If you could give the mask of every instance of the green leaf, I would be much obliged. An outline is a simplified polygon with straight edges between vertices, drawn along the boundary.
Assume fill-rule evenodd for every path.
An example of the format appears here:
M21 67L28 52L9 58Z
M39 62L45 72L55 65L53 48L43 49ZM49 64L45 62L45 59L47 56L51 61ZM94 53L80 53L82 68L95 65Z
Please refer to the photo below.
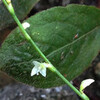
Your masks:
M66 77L69 81L73 79L83 72L89 66L92 61L96 56L98 53L100 49L100 10L94 7L83 6L77 5L70 5L66 7L58 7L50 9L47 10L39 13L25 21L26 22L30 23L30 27L26 29L26 30L42 51L48 58L55 67ZM28 43L20 32L18 28L17 28L10 34L3 44L1 49L0 52L0 69L4 71L18 80L25 83L33 85L37 87L49 87L58 86L64 84L65 84L58 76L48 70L47 72L47 76L45 79L44 77L40 75L31 77L30 75L31 71L34 66L31 62L36 61L43 62L43 58L42 60L39 55L29 43ZM74 38L76 34L79 34L78 38Z
M24 19L33 7L39 0L12 0L12 3L14 7L16 14L20 20ZM9 26L13 23L15 23L15 21L14 21L9 13L3 3L0 3L0 30L1 30Z

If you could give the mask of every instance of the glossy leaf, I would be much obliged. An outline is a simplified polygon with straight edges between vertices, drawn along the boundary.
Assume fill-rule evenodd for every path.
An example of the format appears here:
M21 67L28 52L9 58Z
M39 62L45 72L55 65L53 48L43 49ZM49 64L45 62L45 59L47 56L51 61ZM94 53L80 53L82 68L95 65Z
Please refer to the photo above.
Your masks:
M50 9L47 10L39 13L25 21L29 23L30 27L26 29L26 30L41 50L47 57L52 63L69 81L73 79L85 70L91 63L98 53L100 49L100 26L99 28L100 22L100 10L94 7L83 6L75 5L70 5L66 7L58 7ZM20 32L18 28L17 28L10 34L3 44L1 49L0 52L0 69L1 69L18 80L25 83L33 85L37 87L51 87L61 85L65 83L56 75L48 70L47 73L47 77L45 78L40 75L31 77L31 75L30 77L31 71L34 66L31 62L36 61L43 62L43 60L30 44L28 43Z

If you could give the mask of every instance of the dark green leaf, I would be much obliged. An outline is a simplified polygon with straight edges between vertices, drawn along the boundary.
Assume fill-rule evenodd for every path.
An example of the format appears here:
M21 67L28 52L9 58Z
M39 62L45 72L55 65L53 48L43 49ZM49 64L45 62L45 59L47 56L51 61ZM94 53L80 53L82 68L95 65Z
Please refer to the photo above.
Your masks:
M100 22L100 10L94 7L83 6L75 5L70 5L66 7L58 7L47 10L39 13L25 21L26 22L30 23L30 27L26 30L42 51L60 72L70 81L81 73L87 68L98 53L100 49L100 26L99 28ZM45 79L42 75L30 77L31 69L35 66L31 63L36 60L37 61L43 62L43 58L42 60L39 55L33 48L30 44L26 42L25 38L20 33L19 29L17 28L10 34L3 44L1 49L0 52L0 68L18 80L35 86L38 87L49 87L56 86L64 84L64 83L58 76L53 73L49 71L47 71L47 76ZM79 37L75 38L75 36L77 33Z

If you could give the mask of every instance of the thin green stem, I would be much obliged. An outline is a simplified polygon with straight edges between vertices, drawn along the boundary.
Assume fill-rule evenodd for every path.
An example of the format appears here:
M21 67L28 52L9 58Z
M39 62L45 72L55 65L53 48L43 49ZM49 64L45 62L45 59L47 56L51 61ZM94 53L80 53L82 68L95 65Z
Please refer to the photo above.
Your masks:
M25 37L32 45L34 48L40 55L47 63L51 63L49 61L41 51L37 46L30 36L28 34L24 29L22 25L16 16L15 14L14 16L12 16L18 25L22 33Z
M52 65L52 68L49 68L49 69L57 74L67 85L71 88L84 100L89 100L89 99L86 95L79 92L67 79L56 69L46 57L41 51L32 39L25 30L17 17L14 11L13 7L11 3L8 4L5 0L2 0L8 10L15 21L18 25L22 33L26 39L27 40L30 42L35 49L45 61L46 62Z
M67 85L73 90L84 100L89 100L89 98L83 93L81 94L69 81L57 70L56 69L56 73Z

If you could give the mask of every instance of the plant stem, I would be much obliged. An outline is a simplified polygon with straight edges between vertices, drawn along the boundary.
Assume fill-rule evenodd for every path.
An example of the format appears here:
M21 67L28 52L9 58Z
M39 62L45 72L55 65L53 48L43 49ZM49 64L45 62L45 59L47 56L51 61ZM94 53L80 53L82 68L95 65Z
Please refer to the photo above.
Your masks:
M67 85L71 88L84 100L89 100L89 99L83 92L83 94L78 91L65 77L56 69L46 57L41 51L32 39L28 34L23 27L21 23L17 17L15 13L12 5L11 2L9 3L6 2L8 1L2 0L8 10L15 21L18 25L22 33L26 39L27 40L30 42L35 49L45 61L46 62L52 65L52 68L49 68L49 69L57 74Z
M68 85L71 89L75 91L75 93L76 93L84 100L89 100L89 99L84 93L80 93L68 80L57 70L56 69L56 74Z

